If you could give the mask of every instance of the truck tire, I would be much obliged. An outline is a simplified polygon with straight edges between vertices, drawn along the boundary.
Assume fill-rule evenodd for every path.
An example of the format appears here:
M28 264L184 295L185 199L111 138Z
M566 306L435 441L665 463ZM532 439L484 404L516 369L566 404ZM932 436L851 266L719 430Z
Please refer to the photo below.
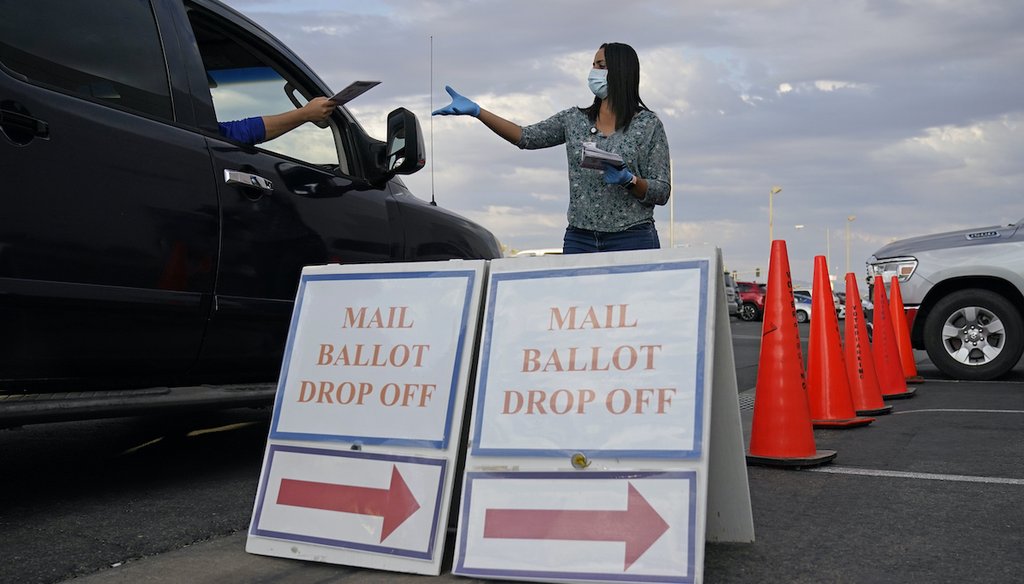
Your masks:
M1024 351L1024 320L1018 310L1003 296L984 289L966 289L952 293L938 301L929 313L923 329L925 348L931 360L940 371L956 379L977 381L994 379L1013 369Z

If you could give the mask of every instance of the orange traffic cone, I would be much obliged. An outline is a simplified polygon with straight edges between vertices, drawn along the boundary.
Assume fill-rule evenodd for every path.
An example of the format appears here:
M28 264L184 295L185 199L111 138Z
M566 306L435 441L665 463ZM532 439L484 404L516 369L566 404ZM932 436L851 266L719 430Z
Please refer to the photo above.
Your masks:
M896 339L902 369L907 383L923 383L924 379L919 375L917 371L910 340L910 334L897 276L892 276L890 290L890 314Z
M900 360L894 332L891 320L891 314L884 285L881 276L876 276L874 283L873 339L872 347L879 384L884 399L899 399L912 397L917 390L907 388L905 377Z
M857 276L853 273L846 273L846 312L844 336L845 340L845 352L847 371L854 408L858 415L881 415L891 413L893 406L884 404L876 373L864 312L857 285Z
M874 422L874 418L857 416L854 406L839 333L838 319L833 301L832 289L829 280L826 256L815 256L814 261L814 271L807 373L808 399L813 428L847 428L863 426Z
M816 449L807 398L799 334L795 314L790 269L785 241L777 240L772 242L766 297L763 315L762 336L749 452L746 457L748 464L795 467L817 466L832 461L836 455L836 451Z

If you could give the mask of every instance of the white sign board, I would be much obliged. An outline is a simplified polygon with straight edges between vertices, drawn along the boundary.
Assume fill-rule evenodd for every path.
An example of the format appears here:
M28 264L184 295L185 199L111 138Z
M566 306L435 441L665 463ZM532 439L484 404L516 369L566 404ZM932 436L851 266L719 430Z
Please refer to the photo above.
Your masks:
M253 553L425 574L439 574L466 395L478 324L486 262L449 262L310 267L303 269L280 377L266 453L246 549Z
M554 581L701 582L704 540L753 541L753 531L730 334L719 255L695 256L682 249L497 260L491 263L478 369L469 454L466 463L454 573L473 577ZM714 500L709 501L709 480L716 480Z
M477 394L477 417L488 421L475 427L472 453L479 455L560 455L582 450L594 455L693 457L700 456L704 365L703 308L708 303L702 283L707 281L708 262L682 261L656 264L614 265L598 270L583 267L531 272L495 273L491 278Z

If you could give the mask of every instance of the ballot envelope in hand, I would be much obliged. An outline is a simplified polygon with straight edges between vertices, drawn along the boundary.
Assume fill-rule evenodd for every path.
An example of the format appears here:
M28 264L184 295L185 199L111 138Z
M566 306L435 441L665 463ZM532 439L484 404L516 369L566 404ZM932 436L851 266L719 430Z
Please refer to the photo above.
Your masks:
M340 106L352 100L380 83L380 81L354 81L345 88L329 98Z
M583 142L580 167L604 171L605 165L609 164L616 168L622 169L625 165L623 159L620 155L606 151L596 146L596 143L590 142Z

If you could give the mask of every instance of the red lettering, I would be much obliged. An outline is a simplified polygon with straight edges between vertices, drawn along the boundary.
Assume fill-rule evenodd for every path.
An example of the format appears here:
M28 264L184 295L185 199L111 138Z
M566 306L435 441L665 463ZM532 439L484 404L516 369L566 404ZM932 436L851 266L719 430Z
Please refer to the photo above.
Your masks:
M553 350L548 360L543 369L544 372L548 372L549 368L553 367L555 372L561 372L564 370L561 363L557 350Z
M606 398L606 408L610 413L618 415L624 413L630 409L632 400L629 392L624 389L618 388L611 391ZM621 397L622 407L618 409L615 405L616 399L615 397L621 395Z
M436 388L436 384L424 384L421 386L422 390L420 396L419 407L425 407L427 402L431 399L433 393Z
M551 394L549 406L552 413L558 415L563 415L569 412L573 408L574 402L573 394L567 390L563 389L560 389L555 391ZM558 407L559 396L564 396L563 400L565 403L563 408Z
M619 304L617 305L604 305L604 320L601 320L597 307L592 306L588 307L582 320L577 323L577 314L583 307L573 306L567 308L564 312L557 307L550 308L548 331L559 330L566 330L614 328L634 328L638 325L636 320L630 322L627 313L628 304Z
M318 358L317 365L326 365L330 363L334 348L332 344L320 344L320 353Z
M612 362L618 371L632 370L636 365L638 358L637 352L633 347L626 345L617 348L613 353ZM623 366L620 358L623 350L627 350L629 353L629 360L627 366Z
M356 391L355 385L351 382L346 381L339 384L337 387L336 395L337 403L341 405L348 405L355 399ZM345 393L343 398L343 392Z
M550 312L549 326L548 330L551 331L557 327L558 331L564 329L566 322L568 321L570 330L575 329L575 325L576 307L570 307L565 315L562 314L557 307L551 307Z
M315 394L316 388L315 384L312 382L303 380L300 384L300 391L297 402L301 403L308 402L312 400ZM309 391L307 394L307 388Z
M398 385L394 383L388 383L381 388L380 399L381 404L387 407L394 406L398 401L400 397L400 389ZM388 395L389 388L392 388L394 393L392 399L388 402Z
M540 390L529 390L527 393L527 414L533 414L534 407L536 407L538 414L546 414L543 404L545 392Z
M317 399L317 403L323 403L323 401L326 397L327 403L333 403L331 396L331 394L334 390L334 384L328 381L321 381L319 385L319 393Z
M502 412L502 414L517 414L521 409L524 402L524 397L520 392L513 390L505 390L504 405Z
M588 310L584 319L580 324L579 328L587 328L588 324L590 329L598 329L602 328L597 318L596 312L593 306L588 309Z
M365 317L366 315L366 307L361 308L355 313L351 307L346 307L345 312L345 316L343 321L342 328L364 328Z
M672 401L672 398L677 392L676 388L658 388L658 406L657 413L662 414L666 413L667 407L671 405Z

